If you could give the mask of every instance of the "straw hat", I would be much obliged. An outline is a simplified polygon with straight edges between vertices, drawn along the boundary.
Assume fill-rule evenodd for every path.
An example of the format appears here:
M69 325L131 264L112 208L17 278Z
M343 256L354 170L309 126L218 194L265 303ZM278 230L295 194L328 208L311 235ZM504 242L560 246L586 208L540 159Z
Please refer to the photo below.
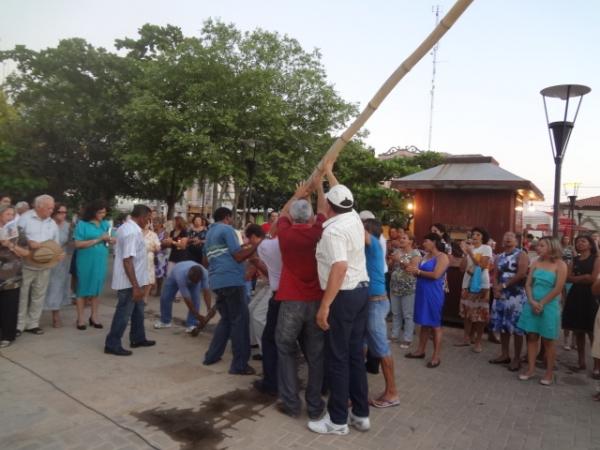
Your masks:
M39 248L31 251L30 255L26 259L27 265L42 269L52 268L59 263L59 259L64 253L60 245L55 240L48 240L41 243Z

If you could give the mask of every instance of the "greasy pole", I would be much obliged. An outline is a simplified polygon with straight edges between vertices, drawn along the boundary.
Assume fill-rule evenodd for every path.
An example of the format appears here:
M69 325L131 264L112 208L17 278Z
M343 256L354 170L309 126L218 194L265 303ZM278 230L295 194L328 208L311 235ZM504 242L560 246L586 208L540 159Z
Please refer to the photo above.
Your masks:
M319 163L307 181L311 184L322 176L322 169L325 162L331 160L335 161L341 151L357 132L367 121L380 105L387 96L399 82L436 44L470 5L474 0L458 0L434 29L412 54L405 59L380 88L358 117L354 121L336 140L328 150Z

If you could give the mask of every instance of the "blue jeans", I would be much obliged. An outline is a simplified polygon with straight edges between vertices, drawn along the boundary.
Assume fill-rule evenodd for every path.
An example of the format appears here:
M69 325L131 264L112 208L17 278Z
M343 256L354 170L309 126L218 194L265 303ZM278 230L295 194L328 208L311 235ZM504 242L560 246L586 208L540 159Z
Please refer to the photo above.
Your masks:
M231 337L233 358L229 372L233 374L244 372L247 368L250 355L249 315L244 286L234 286L221 288L214 290L217 296L216 307L220 315L220 320L215 330L210 346L204 357L204 364L209 365L215 363L220 360L225 350L228 341Z
M396 339L400 338L400 333L402 328L404 329L403 338L403 342L411 343L413 339L414 329L415 326L413 318L414 314L415 296L414 292L403 296L391 295L391 307L393 316L392 327L392 338Z
M328 409L333 424L346 424L348 415L348 399L352 400L352 410L354 415L360 417L369 417L367 374L364 361L363 346L368 316L368 287L362 287L351 290L340 290L331 305L328 319L330 327L325 334L325 365L327 380L330 390Z
M133 288L117 290L118 303L112 321L110 330L105 341L105 348L112 350L117 350L122 348L121 339L125 331L129 321L131 318L130 337L130 343L134 344L144 342L146 339L144 327L144 310L145 304L143 300L133 302Z
M166 280L162 289L160 300L160 317L161 322L167 324L172 322L172 314L173 302L179 289L175 278L170 276ZM199 311L200 303L201 283L197 283L196 285L190 288L191 300L196 310ZM198 325L198 321L191 311L188 311L186 325L189 327Z
M390 347L388 342L386 318L390 310L390 303L386 298L385 300L371 301L368 302L368 315L366 340L368 348L371 354L377 358L383 358L391 355Z

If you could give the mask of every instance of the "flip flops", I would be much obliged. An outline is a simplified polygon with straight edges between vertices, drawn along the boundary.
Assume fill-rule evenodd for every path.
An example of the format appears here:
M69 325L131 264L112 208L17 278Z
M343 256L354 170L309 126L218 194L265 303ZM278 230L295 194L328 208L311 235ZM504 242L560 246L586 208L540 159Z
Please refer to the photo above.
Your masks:
M488 361L491 364L508 364L512 361L511 360L510 358L507 358L503 359L492 359Z
M410 353L406 353L404 356L409 359L424 359L425 357L425 353L421 354L415 354L411 352Z
M441 364L441 360L439 360L436 362L431 361L426 364L427 369L428 368L436 368Z
M386 408L398 406L400 405L400 400L398 399L393 400L379 399L374 399L369 401L370 405L376 408Z

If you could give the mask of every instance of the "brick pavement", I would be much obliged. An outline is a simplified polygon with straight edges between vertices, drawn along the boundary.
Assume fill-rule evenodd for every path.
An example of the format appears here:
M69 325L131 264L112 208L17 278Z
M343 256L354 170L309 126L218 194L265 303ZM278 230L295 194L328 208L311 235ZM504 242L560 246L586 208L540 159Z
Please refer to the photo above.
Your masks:
M44 336L23 335L14 346L2 350L2 354L36 372L84 404L79 403L23 368L0 357L0 449L142 449L153 448L194 450L233 449L463 449L490 450L549 449L600 450L600 404L591 400L591 395L599 386L586 374L572 374L566 367L575 362L575 352L560 351L556 384L549 388L540 386L536 381L522 382L504 368L486 363L497 351L497 345L487 344L483 353L474 355L468 348L455 348L450 345L461 337L458 330L446 329L441 367L427 370L422 360L406 360L398 346L393 347L401 406L385 410L371 410L372 428L368 433L351 432L349 436L319 436L307 430L305 417L293 420L275 411L272 399L258 395L249 388L253 378L227 375L230 358L228 351L223 361L210 367L201 366L201 358L211 338L210 329L194 338L185 334L182 327L160 330L152 330L153 311L158 311L157 299L150 299L146 324L149 338L157 340L157 347L134 350L134 356L122 358L103 355L102 350L106 330L89 329L83 332L73 328L75 311L70 307L63 311L65 328L49 329L50 316L44 312L42 324L47 329ZM114 298L108 290L101 309L102 322L108 326L112 317ZM371 393L382 389L382 376L368 375ZM185 305L175 304L175 317L184 317Z

